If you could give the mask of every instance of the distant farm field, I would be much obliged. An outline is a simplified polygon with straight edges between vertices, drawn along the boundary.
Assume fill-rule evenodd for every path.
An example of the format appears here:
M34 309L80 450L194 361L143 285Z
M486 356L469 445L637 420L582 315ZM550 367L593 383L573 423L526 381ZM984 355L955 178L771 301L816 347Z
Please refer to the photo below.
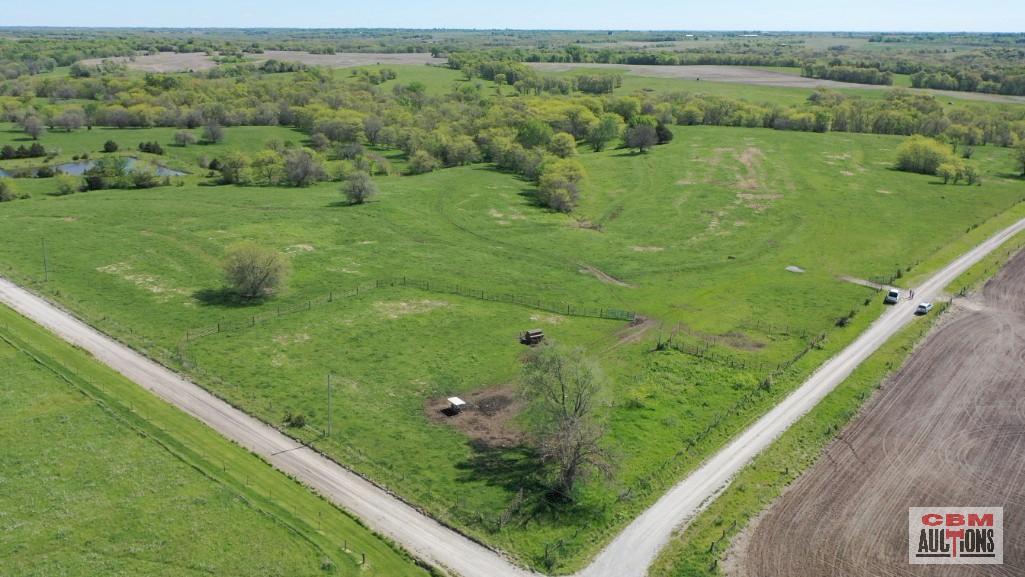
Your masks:
M272 59L282 61L299 62L313 66L323 66L331 68L343 68L379 64L422 64L433 63L444 64L445 60L432 57L430 53L371 53L367 52L326 54L313 54L302 51L286 51L271 50L258 54L249 55L246 60L257 63ZM124 63L128 69L143 72L180 72L208 70L218 65L213 56L202 52L161 52L153 54L145 54L129 57L100 58L83 60L82 65L95 66L106 60Z
M216 393L280 427L289 413L307 416L307 427L288 430L431 513L541 569L571 570L679 478L858 333L881 309L875 292L839 277L900 282L921 263L1022 200L1021 182L1009 175L1010 151L978 146L973 161L983 174L983 186L942 186L935 177L904 174L891 169L899 137L707 127L674 127L675 141L642 155L619 149L579 155L589 175L581 205L571 216L548 212L534 204L532 183L480 164L415 176L381 176L378 199L364 206L345 206L337 182L295 188L212 186L198 169L174 186L141 191L105 191L54 197L48 179L18 179L18 188L34 197L0 206L0 232L8 242L0 260L3 274L52 296L100 328L173 365L187 331L222 323L226 330L187 343L185 370ZM517 332L542 327L553 340L586 347L609 377L610 447L616 447L618 466L611 481L589 481L573 508L547 508L532 479L536 456L523 442L526 421L516 387L522 353ZM248 238L289 254L295 272L285 291L262 305L238 306L219 297L224 247ZM194 166L198 155L238 147L254 149L270 138L301 141L304 135L279 128L229 128L224 144L166 149L170 166ZM45 134L44 143L67 151L100 146L105 139L169 141L171 130L96 130ZM624 309L644 317L633 324L475 298L474 291L584 307ZM492 411L445 419L437 410L452 393L491 402ZM434 287L376 286L376 281L405 277L434 283ZM332 434L327 437L327 375L332 374ZM671 337L678 350L653 351L657 340ZM439 284L461 286L462 295L437 291ZM17 142L20 134L3 132L0 142ZM854 314L852 323L841 329L836 320ZM43 278L44 239L48 282Z

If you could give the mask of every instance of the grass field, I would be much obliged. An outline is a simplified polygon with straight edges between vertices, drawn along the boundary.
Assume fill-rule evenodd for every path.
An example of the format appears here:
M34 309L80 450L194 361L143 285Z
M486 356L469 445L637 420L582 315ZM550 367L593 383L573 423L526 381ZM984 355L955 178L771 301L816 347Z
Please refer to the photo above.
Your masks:
M581 207L570 217L536 208L528 182L481 165L378 179L382 194L368 206L343 206L336 182L301 189L207 186L201 173L182 178L183 186L137 191L106 191L51 198L45 178L17 183L34 197L0 206L0 228L8 247L0 257L2 273L57 299L92 323L169 363L186 329L246 319L377 279L404 276L547 300L633 310L651 320L637 327L408 288L379 288L241 330L198 339L188 348L194 375L204 386L278 425L289 410L309 416L310 429L289 431L426 508L431 513L539 568L573 569L653 499L858 333L881 309L872 291L837 279L838 275L882 279L934 270L944 254L980 235L988 222L1022 200L1021 182L1010 176L1010 151L984 146L975 151L984 186L943 186L933 177L904 174L890 169L900 137L705 127L677 128L674 142L641 156L618 150L581 154L589 175ZM621 447L614 479L588 483L573 508L551 508L536 497L529 449L484 447L429 408L449 394L514 397L521 347L515 333L536 325L561 342L587 346L609 377L610 446ZM259 306L235 306L222 299L219 263L226 245L247 238L289 253L295 273L277 299ZM223 145L167 149L170 167L222 147L258 148L264 139L303 137L285 129L231 128ZM98 146L111 135L168 142L170 130L94 131L44 135L44 143L68 150ZM776 378L770 392L757 386L777 365L797 357L820 332L827 338ZM675 342L708 350L715 358L652 349L656 338L673 334ZM327 421L325 379L335 374L334 435L321 439ZM488 426L514 435L525 418L513 410ZM852 326L836 328L835 320L856 312ZM42 277L44 238L49 281ZM21 136L0 132L0 144Z
M422 570L345 515L245 451L44 331L5 307L0 307L0 357L6 373L0 404L5 417L0 424L0 457L5 464L0 495L0 528L6 536L0 550L0 575L165 575L425 575ZM360 566L362 552L367 552L368 565Z

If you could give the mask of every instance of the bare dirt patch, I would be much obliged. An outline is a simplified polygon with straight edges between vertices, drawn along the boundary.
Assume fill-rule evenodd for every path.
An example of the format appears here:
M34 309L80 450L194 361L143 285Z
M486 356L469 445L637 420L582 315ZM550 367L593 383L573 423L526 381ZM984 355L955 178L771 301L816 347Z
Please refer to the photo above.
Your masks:
M467 404L459 414L450 415L448 411L449 404L446 398L428 400L425 404L425 413L431 421L454 427L463 433L472 440L491 448L519 446L524 443L527 436L513 421L526 405L525 401L511 384L504 384L460 395Z
M288 334L278 335L273 338L274 342L285 347L292 344L300 344L309 341L311 337L308 333L297 333L293 334Z
M633 286L604 272L594 266L588 265L584 265L580 272L586 274L590 274L594 276L604 283L625 287L633 287Z
M448 306L449 302L434 300L423 299L412 301L379 301L374 303L374 307L383 317L391 319L396 319L406 315L426 313L439 308Z
M312 252L315 250L314 246L310 244L298 244L287 247L285 250L285 252L290 254Z
M636 343L642 341L649 332L659 324L656 320L639 316L626 327L616 333L617 341L606 350L611 350L621 346Z
M739 577L775 575L842 575L850 577L905 576L954 577L974 575L1012 576L1025 574L1025 539L1018 538L1025 530L1025 467L1020 457L1025 449L1025 402L1021 381L1025 350L1025 253L1019 253L984 289L972 306L955 305L955 310L935 328L894 377L888 379L855 420L830 445L816 464L774 503L738 546L730 574ZM969 505L977 503L1004 507L1004 566L979 567L955 565L915 566L907 564L907 507L935 505Z
M865 279L854 277L847 275L841 275L836 278L842 281L878 290L889 290L889 286Z
M181 289L166 286L159 278L153 275L132 272L132 268L130 264L124 262L120 262L96 268L97 271L102 272L116 276L156 295L163 295L162 300L166 300L170 294L186 295L188 291Z
M95 66L101 64L104 60L123 63L131 70L160 73L165 72L200 71L214 68L218 65L211 57L204 52L184 53L161 52L156 54L146 55L139 55L132 57L118 57L102 59L98 58L83 60L82 64L88 66Z
M656 246L630 246L631 250L643 253L660 252L664 250L664 247Z
M553 325L557 325L562 323L565 317L557 315L539 314L532 314L530 317L531 321L540 322Z

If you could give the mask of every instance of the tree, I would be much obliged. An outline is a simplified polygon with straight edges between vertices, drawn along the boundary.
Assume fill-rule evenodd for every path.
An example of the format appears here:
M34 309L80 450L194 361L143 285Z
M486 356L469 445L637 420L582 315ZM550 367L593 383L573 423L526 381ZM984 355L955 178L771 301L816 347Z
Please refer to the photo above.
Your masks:
M225 277L228 284L236 294L245 299L261 298L274 292L282 286L289 272L289 265L285 257L279 252L265 248L251 242L244 242L228 248L224 264Z
M969 164L964 167L962 173L966 181L966 185L981 185L981 180L980 175L978 171L975 166Z
M624 123L622 119L619 115L612 113L604 113L598 120L589 130L587 136L587 141L597 153L605 149L608 143L617 140L620 136Z
M1014 147L1014 156L1016 163L1016 167L1022 171L1022 177L1025 177L1025 140L1020 140Z
M437 170L441 166L440 162L425 150L420 149L415 151L411 156L408 163L410 174L421 174Z
M356 205L365 203L377 194L377 187L368 173L364 171L356 171L348 176L343 187L343 191L349 204Z
M54 126L69 132L78 129L85 125L86 118L84 113L81 109L66 109L53 119Z
M283 169L283 163L281 155L275 151L270 149L265 149L256 153L252 160L252 171L257 180L263 184L270 185L274 184L279 177Z
M249 177L249 158L241 152L236 151L232 151L219 160L219 169L221 173L220 182L223 184L242 184L248 181Z
M22 120L21 124L24 131L27 134L34 140L38 140L45 131L43 123L37 116L28 116Z
M952 180L956 182L960 175L961 167L956 164L947 162L942 164L937 168L936 175L942 178L944 184L948 184Z
M113 153L118 151L119 145L115 141L111 140L107 140L103 146L103 152L108 153Z
M314 152L304 148L290 150L285 153L283 167L284 181L292 186L305 187L325 179L327 174L320 159Z
M217 143L222 142L225 136L224 128L215 122L210 122L204 126L203 133L203 141L207 143Z
M517 137L518 141L525 147L530 148L547 146L553 137L553 130L549 124L539 119L531 118L519 126Z
M582 166L575 160L555 160L544 164L538 179L538 202L544 206L560 212L571 212L579 200L579 183L585 178L585 172Z
M321 152L325 150L329 147L331 143L330 139L322 133L318 132L313 134L310 138L310 144L313 149Z
M553 468L553 488L561 497L570 498L577 483L588 473L595 470L607 473L611 467L608 454L600 444L605 430L596 413L603 386L603 379L595 363L585 357L581 349L567 349L548 343L532 349L525 362L523 370L523 391L529 400L542 462Z
M369 143L373 145L378 144L384 124L381 118L376 116L367 116L363 121L364 133Z
M560 132L555 134L549 146L550 151L561 158L565 158L577 155L576 140L571 134L564 132Z
M186 130L178 130L174 136L174 143L180 147L185 147L192 144L195 144L197 140L193 132Z
M627 129L625 137L625 142L628 148L635 148L642 153L653 146L658 143L658 137L656 127L646 123L637 124Z

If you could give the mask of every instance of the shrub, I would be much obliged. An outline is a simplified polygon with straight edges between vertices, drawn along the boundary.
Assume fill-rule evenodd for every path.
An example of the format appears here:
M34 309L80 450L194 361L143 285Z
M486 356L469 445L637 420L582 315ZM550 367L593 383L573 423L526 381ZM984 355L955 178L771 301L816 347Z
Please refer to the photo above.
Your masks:
M439 161L426 151L421 149L414 152L409 160L409 174L421 174L437 170L441 165Z
M656 126L656 135L658 144L666 144L672 141L674 137L673 132L663 123L658 123Z
M158 186L159 180L156 175L155 171L145 168L137 167L131 172L130 177L132 185L133 186L140 189L151 188Z
M175 133L174 137L174 141L177 146L184 147L196 143L197 140L195 135L191 131L185 130L180 130Z
M140 143L138 148L142 152L159 155L163 155L164 151L161 145L158 142L155 141L151 142L144 142Z
M291 149L285 153L283 163L283 177L285 182L293 186L304 187L323 180L328 176L319 157L309 149Z
M553 137L549 147L550 152L561 158L568 158L577 154L576 141L574 137L570 134L565 132L559 132Z
M917 135L909 138L898 147L896 167L898 170L923 174L936 174L941 164L957 164L957 160L949 146L932 138Z
M0 202L7 202L15 200L18 196L13 182L8 178L0 178Z
M51 166L45 165L36 170L35 175L38 178L52 178L55 174L55 170Z
M56 189L54 194L61 196L75 193L81 190L81 180L70 175L64 174L58 174L55 179Z
M295 413L289 412L285 414L284 423L291 428L305 428L307 421L305 415L301 413Z
M321 151L325 150L330 146L331 142L329 138L322 133L318 132L313 134L310 138L310 142L311 146L314 150Z
M956 184L961 177L962 168L958 163L950 162L946 162L939 165L936 171L936 175L942 178L944 185L952 181Z
M225 134L224 128L216 123L208 123L203 130L203 140L207 143L218 143L224 140Z
M113 153L118 151L119 145L115 141L111 140L107 140L103 146L103 152L108 153Z
M363 204L377 194L377 188L371 177L367 172L361 171L357 171L348 176L342 190L350 204Z
M210 168L221 172L220 183L225 184L243 184L249 181L249 158L241 152L234 151L227 154L224 158L217 161L216 168L214 162L210 162Z
M545 163L538 180L538 202L544 206L560 212L571 212L579 200L579 184L585 176L584 169L576 160L556 160Z
M245 299L253 299L266 296L281 288L290 268L285 257L276 251L262 247L251 242L244 242L230 247L227 251L224 267L225 277L228 284L236 294Z

